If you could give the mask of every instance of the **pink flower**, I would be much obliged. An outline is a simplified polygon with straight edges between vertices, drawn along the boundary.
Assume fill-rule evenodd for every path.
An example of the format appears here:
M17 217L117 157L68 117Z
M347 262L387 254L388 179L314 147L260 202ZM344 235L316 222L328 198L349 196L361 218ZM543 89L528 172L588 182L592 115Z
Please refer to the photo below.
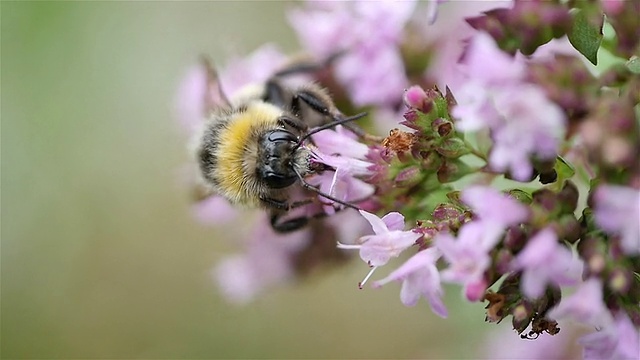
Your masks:
M515 225L527 220L529 213L528 208L518 201L499 191L493 188L484 186L470 186L462 191L461 198L463 202L469 206L476 217L483 222L489 222L499 227L504 228Z
M202 224L219 224L229 222L236 218L239 212L228 200L221 196L214 195L199 202L193 206L193 213L195 218Z
M614 324L599 331L586 335L579 339L579 343L584 346L583 359L588 360L619 359L624 360L640 359L640 336L638 330L624 313L620 313L616 318Z
M626 254L631 255L638 254L640 250L640 191L629 187L609 185L601 185L594 194L595 212L596 223L604 230L613 235L620 235L620 244L622 249Z
M355 1L326 4L321 2L308 2L305 9L295 9L289 13L289 19L292 26L296 31L300 40L315 57L324 59L338 53L345 51L335 62L337 78L349 91L355 104L359 106L375 104L380 105L391 105L398 101L403 89L407 87L408 82L399 48L402 32L416 5L416 1Z
M265 44L260 47L247 56L240 58L232 58L226 63L228 64L220 73L220 79L223 91L231 98L247 85L260 84L264 82L276 72L286 65L289 58L279 50L277 46L273 44Z
M340 126L335 130L325 130L313 135L314 144L319 148L312 150L312 160L332 167L335 171L326 171L321 174L313 176L308 179L309 183L320 188L321 191L345 202L359 202L373 195L375 188L358 177L368 176L372 174L371 168L373 164L364 160L369 151L368 146L357 141L356 135ZM331 204L325 207L325 212L330 214L336 211ZM333 204L330 200L324 199L326 203Z
M527 208L515 200L493 188L478 186L472 186L462 191L461 200L470 207L476 219L462 226L458 233L457 239L447 233L439 233L435 240L435 245L442 251L444 259L449 263L449 267L442 272L443 280L463 284L465 296L469 301L477 301L481 299L488 284L483 277L484 272L488 269L491 263L489 252L495 247L507 228L526 220L529 214Z
M403 251L413 245L422 235L412 231L403 231L404 225L404 216L397 212L392 212L379 219L375 214L372 214L360 209L360 214L369 222L375 234L362 236L358 241L358 244L345 244L338 242L338 247L344 249L355 249L359 250L361 259L367 263L372 269L365 278L359 285L361 288L377 267L384 265L393 257L397 257Z
M352 132L341 125L339 125L334 129L329 129L321 131L311 136L315 144L321 153L335 155L337 154L352 158L361 159L365 159L370 147L358 141L357 136Z
M556 320L569 317L593 327L602 328L608 327L612 324L613 320L609 311L604 303L603 297L602 282L598 279L594 278L590 278L579 285L575 293L568 297L562 299L559 305L549 312L549 317Z
M404 225L404 216L397 212L392 212L380 218L373 214L360 210L361 215L369 222L374 232L374 235L366 235L361 237L358 245L349 245L340 243L338 247L345 249L356 249L360 250L360 258L371 266L381 266L386 264L391 257L396 257L403 251L414 244L416 240L420 238L421 234L411 231L403 231Z
M466 81L455 94L458 105L453 108L452 115L459 120L455 125L462 131L475 131L486 128L490 130L494 143L489 159L489 165L496 171L511 173L514 179L522 181L529 181L533 171L530 159L534 157L542 159L553 159L557 153L559 144L564 138L566 122L565 116L560 107L548 99L540 87L524 82L525 68L523 61L513 58L500 50L488 34L479 33L472 39L462 65L467 77Z
M267 217L263 216L259 221L247 246L247 252L224 259L213 269L212 274L217 282L222 293L229 301L240 304L244 304L249 302L262 292L268 288L291 279L295 273L291 263L291 256L304 246L310 241L311 235L308 229L300 230L287 234L283 234L274 232Z
M202 123L205 118L208 92L209 76L208 71L203 63L190 68L186 73L179 86L175 101L175 110L176 116L179 121L181 126L190 134L194 132Z
M380 287L392 281L402 281L402 286L400 294L401 302L406 306L412 306L416 305L420 297L424 296L430 304L432 311L441 317L447 318L447 310L442 301L443 291L440 284L440 277L435 264L440 256L439 250L431 248L419 252L413 256L401 266L386 277L371 284L375 288Z
M175 100L175 113L181 124L190 134L199 127L208 114L212 107L220 106L224 103L223 96L231 97L244 87L248 85L263 82L286 63L287 57L271 44L266 44L256 50L246 58L238 58L228 61L230 65L223 69L211 69L203 62L189 69L179 85ZM219 70L218 78L214 78L215 70ZM219 93L221 87L224 94Z
M513 265L514 270L522 270L522 289L524 294L530 298L537 298L541 296L549 283L556 285L572 285L577 283L581 276L583 264L567 247L559 243L555 232L550 228L546 228L541 230L533 237L528 242L526 246L517 256L514 260Z
M552 336L547 335L543 335L534 340L527 339L523 339L515 332L511 326L499 326L491 332L488 341L481 342L483 349L483 354L479 358L499 360L497 359L510 360L556 360L579 359L579 348L575 343L576 332L580 329L568 323L562 325L562 329L559 333Z
M499 114L498 124L492 128L492 137L495 142L490 154L489 162L493 169L502 172L510 172L516 180L527 181L532 175L532 166L529 160L532 156L542 159L553 159L557 155L559 144L564 139L565 125L565 117L560 107L550 101L539 87L532 85L522 84L511 88L505 87L493 97L495 108Z
M478 292L483 294L486 289L486 283L484 289L477 289L478 285L483 284L483 275L491 263L489 252L493 245L483 240L484 227L482 223L478 222L472 222L463 226L458 233L458 239L445 232L439 233L435 239L435 246L442 252L443 256L449 265L449 267L442 271L442 277L445 281L463 284L465 294L470 301L478 300Z

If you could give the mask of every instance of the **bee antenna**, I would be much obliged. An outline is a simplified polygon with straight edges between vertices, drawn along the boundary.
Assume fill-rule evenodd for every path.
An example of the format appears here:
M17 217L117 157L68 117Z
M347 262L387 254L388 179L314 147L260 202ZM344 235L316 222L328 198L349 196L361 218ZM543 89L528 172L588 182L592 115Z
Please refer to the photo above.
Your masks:
M294 148L294 152L298 148L312 135L327 129L332 128L336 126L354 121L359 119L367 115L366 111L358 114L345 118L337 120L315 128L306 133L298 142Z
M360 210L360 208L352 204L338 199L332 196L321 191L321 190L306 182L298 170L294 168L293 169L300 181L304 189L310 190L325 198L333 201L346 207L351 208L356 210Z

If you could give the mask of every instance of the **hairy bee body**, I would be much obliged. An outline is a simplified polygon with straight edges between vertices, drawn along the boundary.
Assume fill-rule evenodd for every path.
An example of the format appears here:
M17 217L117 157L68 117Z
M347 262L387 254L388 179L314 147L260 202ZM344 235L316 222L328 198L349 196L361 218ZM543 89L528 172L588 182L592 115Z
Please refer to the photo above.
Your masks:
M209 184L214 192L226 198L233 204L255 207L265 206L263 199L283 199L286 190L270 188L259 176L258 171L265 161L259 162L265 157L261 142L265 135L286 128L279 120L285 114L284 110L266 102L258 100L252 100L230 108L222 108L214 112L206 122L201 137L200 147L197 151L200 168L205 182ZM300 148L292 159L291 166L295 166L300 173L305 174L309 172L308 160L309 156L307 149Z
M301 86L291 87L285 85L280 77L315 67L307 65L286 69L275 74L263 84L249 85L227 100L212 69L210 74L222 100L209 108L210 115L203 124L202 129L197 136L194 153L200 172L197 194L201 197L217 194L224 197L233 204L249 207L262 207L270 212L272 225L275 230L283 232L295 230L305 225L307 221L306 216L283 221L279 219L291 209L316 201L318 195L344 205L348 205L306 183L304 177L324 170L323 166L311 163L311 152L304 143L313 132L362 117L364 113L350 118L343 118L326 90L314 83L307 83ZM294 199L293 193L305 195L304 199ZM313 196L307 196L304 189L314 192Z

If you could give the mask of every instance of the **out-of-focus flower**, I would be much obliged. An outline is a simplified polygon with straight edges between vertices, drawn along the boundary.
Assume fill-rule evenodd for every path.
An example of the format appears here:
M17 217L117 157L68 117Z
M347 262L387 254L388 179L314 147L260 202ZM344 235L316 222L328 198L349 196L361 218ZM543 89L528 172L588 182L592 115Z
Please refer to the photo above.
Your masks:
M481 223L475 222L467 224L460 229L457 240L448 233L441 233L436 236L435 243L436 247L442 251L443 255L450 267L442 271L443 280L463 284L467 293L467 288L475 287L478 283L482 282L484 272L489 267L491 260L488 253L492 246L488 247L483 242L483 227Z
M545 291L547 284L560 285L571 285L576 284L582 274L582 262L565 246L558 242L557 236L551 228L546 228L541 230L529 240L525 248L516 257L513 264L514 270L522 270L522 290L525 295L532 299L540 297Z
M481 299L488 285L482 276L491 264L489 253L495 246L508 227L518 224L528 218L528 209L514 199L492 188L477 186L465 189L461 194L461 198L471 209L476 219L462 226L459 231L457 240L448 233L441 233L436 237L435 244L442 252L444 257L450 265L442 274L444 280L464 284L465 297L473 302Z
M429 303L433 312L443 318L447 318L447 310L443 303L441 298L443 293L440 282L440 276L435 264L440 256L439 250L431 248L419 252L413 256L397 269L392 272L386 277L373 283L372 286L376 288L384 285L392 281L402 281L402 286L400 294L401 302L406 306L412 306L416 305L420 297L424 296Z
M229 257L221 261L213 270L212 274L217 282L222 293L229 301L240 304L248 303L266 289L292 278L295 273L291 263L291 258L293 254L305 246L312 239L309 230L300 230L286 234L277 233L273 230L266 215L257 220L257 225L247 245L247 253Z
M491 223L491 227L500 228L502 232L508 227L517 224L526 220L529 214L528 209L518 201L493 188L480 186L471 186L462 191L461 197L462 201L469 206L478 220L484 223ZM496 244L489 243L485 246L492 246Z
M579 285L575 293L563 299L558 306L549 312L548 317L554 319L560 319L570 317L582 323L599 328L604 328L608 327L612 324L613 320L609 311L603 301L603 295L602 282L596 278L590 278Z
M491 37L485 33L479 33L472 39L462 65L467 75L467 83L461 87L459 92L455 94L458 103L451 114L460 120L455 124L461 131L475 131L486 128L490 129L494 143L489 160L490 167L501 172L510 172L515 180L525 181L529 180L533 171L530 158L534 156L540 159L554 159L565 132L565 117L559 106L548 100L543 91L535 85L524 82L525 68L522 62L500 51Z
M583 359L588 360L616 359L625 360L636 360L640 358L640 335L637 329L626 315L620 313L616 318L614 323L610 326L599 331L586 335L578 340L584 347Z
M640 191L629 187L609 185L601 185L594 194L595 212L596 223L604 230L611 234L620 236L620 244L623 251L627 254L631 255L640 253Z
M552 336L548 335L541 335L534 342L530 339L523 339L508 326L501 326L490 334L488 341L482 342L482 346L484 351L483 358L489 359L520 360L559 360L578 359L580 356L580 349L575 343L575 339L578 328L566 324L559 333Z
M179 85L175 100L175 109L176 115L181 124L190 134L199 127L208 114L212 107L222 105L223 101L222 96L232 97L241 89L247 85L264 82L275 72L286 64L287 58L274 44L266 44L257 49L245 58L237 58L230 60L228 66L222 69L213 69L211 64L203 62L189 69ZM224 94L218 93L221 88Z
M232 97L245 86L253 84L259 84L264 82L277 71L286 65L289 59L275 44L265 44L260 47L247 56L240 58L233 58L228 61L226 67L220 71L220 79L222 87L225 93Z
M195 218L202 224L214 225L228 222L236 218L238 214L238 210L223 197L221 196L213 195L195 204L192 209Z
M208 91L209 83L210 79L208 70L204 64L199 64L189 68L179 85L175 100L175 112L181 126L190 134L200 127L207 113Z
M316 2L308 2L305 9L296 8L289 13L289 19L301 42L310 52L319 58L325 59L344 51L335 61L336 76L347 89L354 103L359 106L368 105L391 105L398 102L398 96L408 84L402 59L399 49L399 45L404 27L414 10L417 1L355 1L351 2L336 2L330 6Z

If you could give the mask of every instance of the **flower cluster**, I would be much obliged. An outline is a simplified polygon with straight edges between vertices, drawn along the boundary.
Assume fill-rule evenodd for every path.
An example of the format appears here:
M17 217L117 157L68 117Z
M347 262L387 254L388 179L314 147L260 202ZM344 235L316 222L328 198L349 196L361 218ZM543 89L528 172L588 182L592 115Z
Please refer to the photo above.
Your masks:
M223 261L214 271L225 295L239 303L253 299L262 289L306 272L317 265L347 259L351 250L357 250L369 270L358 286L380 288L392 282L401 282L400 302L411 307L424 297L436 315L447 317L442 283L460 284L464 298L471 302L486 302L486 321L498 323L510 317L513 329L523 338L556 335L567 317L591 327L596 331L580 338L585 359L624 359L640 357L640 124L640 60L632 55L640 50L640 36L631 18L639 12L638 2L609 0L584 2L514 0L512 4L456 18L451 26L463 27L464 38L451 37L447 45L429 40L431 25L438 27L437 8L457 5L439 1L329 2L309 1L289 12L289 19L307 52L326 68L321 77L310 72L309 77L327 87L341 111L347 113L367 107L372 119L395 125L384 139L350 124L314 133L304 146L309 150L311 168L320 169L303 180L326 196L298 210L313 220L304 228L283 236L269 229L267 217L259 218L257 234L246 245L246 253ZM219 73L224 91L233 93L249 82L262 82L288 60L273 47L266 47ZM189 74L178 96L178 113L189 128L207 115L207 106L216 101L211 84L211 71L205 67ZM199 217L227 221L231 212L221 198L211 195L197 205ZM405 262L382 278L374 278L398 256ZM598 50L615 59L596 68ZM450 60L445 71L440 71L444 57ZM613 34L602 37L602 28L612 29ZM438 53L463 55L454 60ZM351 204L358 212L343 207Z

